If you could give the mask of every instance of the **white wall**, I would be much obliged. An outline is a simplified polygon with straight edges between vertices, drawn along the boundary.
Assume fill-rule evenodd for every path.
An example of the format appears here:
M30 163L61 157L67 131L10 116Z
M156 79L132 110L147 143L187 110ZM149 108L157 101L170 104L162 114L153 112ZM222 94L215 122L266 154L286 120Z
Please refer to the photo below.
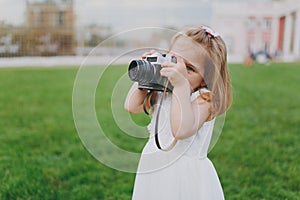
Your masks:
M212 4L213 9L212 20L212 26L216 31L220 33L227 44L229 50L228 55L229 62L243 62L248 52L247 35L248 30L247 23L249 17L255 17L257 24L255 31L258 36L252 41L251 46L256 50L263 49L264 45L261 36L263 31L262 24L265 17L272 17L271 29L270 53L274 53L278 46L279 20L280 16L286 16L284 44L282 59L289 61L300 58L300 6L298 0L282 0L284 1L268 2L270 3L264 2L229 2L214 1ZM297 12L297 16L294 43L294 49L290 51L291 35L291 18L289 17L293 12Z

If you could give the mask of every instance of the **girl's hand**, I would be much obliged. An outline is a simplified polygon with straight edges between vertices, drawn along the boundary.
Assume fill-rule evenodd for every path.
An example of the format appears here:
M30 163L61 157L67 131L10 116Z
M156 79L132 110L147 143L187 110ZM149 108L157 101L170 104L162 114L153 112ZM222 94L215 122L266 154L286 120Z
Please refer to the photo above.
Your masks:
M147 52L142 55L141 58L144 59L148 56L153 54L157 51L153 50L149 51L151 52Z
M177 56L176 59L177 59L177 63L169 62L162 63L162 67L163 67L160 72L161 74L161 76L167 77L170 82L174 87L179 86L186 85L184 84L188 83L187 75L187 71L186 66L182 57Z

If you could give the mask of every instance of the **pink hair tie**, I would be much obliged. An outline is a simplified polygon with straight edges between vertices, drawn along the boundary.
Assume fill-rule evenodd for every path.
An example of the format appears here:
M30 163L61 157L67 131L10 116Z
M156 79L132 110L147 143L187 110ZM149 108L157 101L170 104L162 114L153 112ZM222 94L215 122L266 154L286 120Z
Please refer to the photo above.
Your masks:
M209 36L214 37L218 37L221 35L210 28L206 26L202 25L200 25L199 28L205 31Z

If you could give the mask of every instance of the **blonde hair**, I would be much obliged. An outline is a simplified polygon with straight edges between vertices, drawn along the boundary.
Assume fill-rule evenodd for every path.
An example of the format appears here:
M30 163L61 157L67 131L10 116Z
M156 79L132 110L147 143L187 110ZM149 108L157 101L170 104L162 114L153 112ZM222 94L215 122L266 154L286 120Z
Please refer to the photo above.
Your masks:
M212 95L212 113L211 113L213 117L218 116L225 112L231 106L232 100L231 82L227 62L227 52L225 43L222 38L218 35L213 35L209 32L201 27L192 27L180 32L174 36L171 42L170 49L179 37L186 36L199 44L200 44L199 48L203 48L207 54L207 58L204 64L204 72L203 79L205 82L205 87L211 91Z

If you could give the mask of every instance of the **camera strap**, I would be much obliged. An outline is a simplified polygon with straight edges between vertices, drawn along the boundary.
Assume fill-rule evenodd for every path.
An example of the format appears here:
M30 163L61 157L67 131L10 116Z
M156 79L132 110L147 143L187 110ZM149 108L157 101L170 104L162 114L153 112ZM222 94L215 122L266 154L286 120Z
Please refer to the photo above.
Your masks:
M150 114L147 109L147 105L151 105L151 98L153 94L153 91L149 91L151 92L148 92L144 100L143 104L143 108L144 112L148 115L150 115Z
M156 145L158 148L159 149L163 151L169 151L176 145L177 141L175 138L173 140L171 144L166 148L162 148L159 141L158 134L158 125L160 113L162 105L162 103L165 97L167 89L169 82L169 80L167 80L166 84L164 89L162 98L160 100L159 107L157 113L155 124L155 141Z

